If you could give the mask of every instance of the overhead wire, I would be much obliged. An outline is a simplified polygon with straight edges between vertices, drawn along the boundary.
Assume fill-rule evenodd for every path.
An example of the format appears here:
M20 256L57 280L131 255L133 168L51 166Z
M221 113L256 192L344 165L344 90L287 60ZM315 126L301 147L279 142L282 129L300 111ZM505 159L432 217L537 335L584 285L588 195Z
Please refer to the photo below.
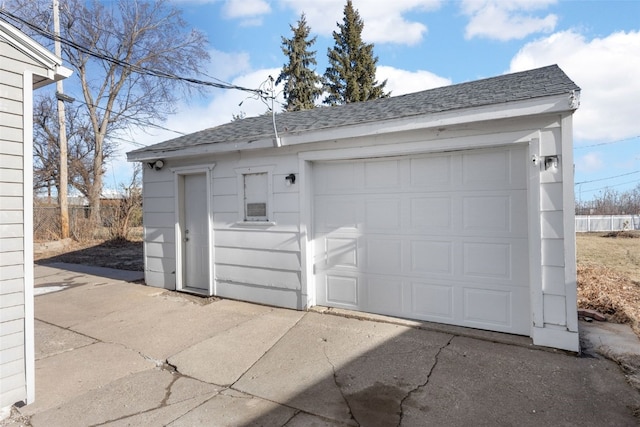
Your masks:
M638 136L634 136L622 139L611 141L604 142L583 146L574 147L574 150L578 150L583 149L595 147L602 146L617 144L618 143L630 141L635 139L640 138L640 135L636 135Z
M233 89L253 93L259 96L264 96L267 94L260 89L254 89L236 85L202 80L197 78L180 76L163 71L148 68L127 62L117 58L100 53L95 52L88 48L66 38L54 34L22 18L11 13L4 9L0 8L0 15L26 26L41 35L51 40L58 41L83 53L91 56L131 70L139 74L181 81L197 85L212 87L220 89Z
M607 177L596 179L578 182L577 182L573 185L578 185L595 182L604 181L608 180L622 177L640 173L640 170L636 170L638 171L635 171L623 174Z
M589 193L608 189L625 185L640 183L640 180L636 180L632 181L629 181L621 183L610 185L604 187L589 189L583 189L579 188L579 192L580 194L585 193Z

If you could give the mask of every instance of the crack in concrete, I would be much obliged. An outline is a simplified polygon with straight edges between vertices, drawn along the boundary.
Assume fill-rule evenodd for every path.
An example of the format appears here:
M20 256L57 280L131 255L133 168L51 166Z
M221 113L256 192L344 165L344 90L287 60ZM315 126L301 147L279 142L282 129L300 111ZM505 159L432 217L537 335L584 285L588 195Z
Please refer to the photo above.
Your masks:
M148 409L131 414L124 415L124 416L109 420L96 424L91 425L88 427L98 427L107 425L111 423L128 419L136 416L141 415L178 404L195 398L198 396L193 396L189 398L178 401L171 404L167 403L171 396L173 387L179 378L192 378L182 375L176 370L174 370L172 365L166 363L167 366L160 367L161 370L166 370L172 374L172 378L169 384L165 388L165 395L158 405ZM226 389L215 391L211 397L204 400L204 401L190 409L190 410L171 421L173 422L187 414L189 412L194 410L226 390ZM198 381L200 380L194 379L194 380Z
M400 414L397 427L401 427L404 416L404 405L406 400L411 397L411 395L428 385L430 378L436 367L439 361L439 357L442 351L449 346L455 337L453 334L448 341L444 345L440 347L438 351L434 357L434 362L432 366L427 375L427 377L424 383L418 385L412 389L408 391L404 398L400 401Z
M334 382L344 401L346 405L351 419L355 422L357 426L361 426L361 425L354 415L352 408L340 385L337 376L336 367L331 361L329 357L326 352L326 348L323 348L323 352L327 361L332 368Z
M286 337L290 331L294 328L307 316L308 312L305 312L301 317L278 338L269 348L265 350L263 354L254 361L233 383L227 387L235 390L234 386L257 364L261 361L264 356L270 352L274 347L278 345L280 341L284 339L285 335Z

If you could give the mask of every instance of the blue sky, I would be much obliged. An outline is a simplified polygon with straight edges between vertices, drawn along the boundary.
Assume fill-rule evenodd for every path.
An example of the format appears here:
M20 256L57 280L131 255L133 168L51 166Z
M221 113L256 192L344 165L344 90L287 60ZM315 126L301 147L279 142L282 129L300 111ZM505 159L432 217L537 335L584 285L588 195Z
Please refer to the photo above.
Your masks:
M396 95L534 68L556 63L582 88L581 105L574 117L574 130L576 199L589 200L606 186L621 192L640 184L640 1L470 0L449 1L429 0L353 0L365 23L364 40L375 44L375 53L378 57L378 80L388 79L387 87ZM317 36L317 70L321 75L326 67L326 52L333 44L331 33L341 19L345 0L171 0L172 5L180 9L189 25L204 32L209 37L211 60L205 74L225 81L247 87L257 87L271 75L276 77L286 60L281 51L281 36L291 37L290 24L295 25L301 12L305 12L313 35ZM203 97L182 102L177 107L178 112L162 124L165 128L188 133L228 122L234 114L243 112L248 116L264 113L265 104L237 91L213 90ZM122 142L105 180L106 186L115 187L120 180L126 180L128 167L124 162L124 153L139 146ZM140 144L148 145L178 136L173 132L151 128L126 137Z

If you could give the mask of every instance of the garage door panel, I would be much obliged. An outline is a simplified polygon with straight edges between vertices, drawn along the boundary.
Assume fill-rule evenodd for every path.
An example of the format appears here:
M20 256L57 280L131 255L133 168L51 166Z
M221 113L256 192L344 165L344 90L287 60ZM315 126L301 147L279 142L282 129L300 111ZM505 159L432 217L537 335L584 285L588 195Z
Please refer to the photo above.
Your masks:
M358 308L360 300L359 295L358 277L331 274L327 274L325 278L325 286L326 300L331 304L336 304L344 307L347 306L354 308Z
M470 231L481 232L496 236L496 232L501 236L511 235L515 237L520 236L526 236L527 226L526 191L522 190L515 191L491 192L482 192L478 191L460 195L462 210L462 228L465 232Z
M525 147L500 148L404 157L314 164L314 198L317 304L527 335L530 329L528 232ZM336 173L349 183L341 189L332 175Z
M362 168L362 164L351 162L337 162L333 163L328 163L318 164L316 174L322 174L323 180L315 180L315 190L316 194L336 194L352 192L361 187L361 181L358 177Z
M368 237L364 240L365 256L366 261L364 267L366 272L387 274L394 275L400 275L403 273L402 262L403 258L402 244L402 240L398 238L393 239L385 238Z
M452 218L453 214L452 197L445 196L426 197L410 197L409 202L409 228L421 232L427 232L431 230L439 230L442 231L452 229Z
M410 269L411 273L424 274L423 273L453 275L454 244L450 241L424 240L411 240L410 245L411 260Z
M526 240L488 239L486 240L462 241L462 272L464 280L474 279L481 283L486 279L494 283L510 286L520 286L524 283L528 284L528 248Z
M507 327L511 326L511 317L512 297L510 291L498 290L492 290L472 288L465 288L463 292L464 296L464 312L463 317L465 321L476 323L480 325L499 325L503 327Z
M450 322L454 320L454 287L449 284L435 284L423 282L411 282L411 299L410 303L411 311L416 317L428 317L432 320L436 318Z
M375 190L395 189L399 187L401 183L401 173L400 162L397 158L392 160L380 161L371 161L364 164L364 189Z
M342 238L332 237L330 238L325 238L325 267L328 268L338 268L337 267L357 269L359 265L358 260L358 238Z
M485 151L466 152L462 156L462 184L466 187L470 186L475 187L481 186L484 188L496 188L497 184L500 188L504 188L506 184L510 183L510 159L509 152L504 150L489 150Z
M426 156L409 159L410 183L411 190L437 190L441 191L449 188L452 184L453 179L452 174L451 159L451 155L438 155L434 156Z
M325 196L316 198L316 231L323 232L339 229L348 229L357 230L362 221L363 201L354 199L347 196Z
M384 276L380 277L374 276L366 276L367 300L367 304L371 311L378 313L389 314L397 313L403 311L403 281L396 277Z
M370 199L365 201L364 231L371 230L399 230L401 223L401 198L381 198L379 199Z

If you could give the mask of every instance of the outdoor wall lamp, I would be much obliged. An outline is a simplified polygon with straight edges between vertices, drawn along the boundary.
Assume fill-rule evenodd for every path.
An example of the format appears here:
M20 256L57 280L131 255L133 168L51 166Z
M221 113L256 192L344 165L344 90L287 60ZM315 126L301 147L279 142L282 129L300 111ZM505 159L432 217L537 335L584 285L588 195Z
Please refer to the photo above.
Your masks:
M157 160L153 162L148 162L147 165L149 168L150 169L154 169L157 171L161 170L164 165L164 161L162 160Z
M290 186L295 183L296 179L296 178L295 174L291 173L285 177L286 185L286 186Z
M557 155L552 155L554 156L546 156L544 162L545 171L551 169L556 170L558 169L559 159Z
M559 155L541 156L533 155L531 158L533 166L537 166L541 164L544 165L544 170L552 169L553 170L557 170L559 165Z

